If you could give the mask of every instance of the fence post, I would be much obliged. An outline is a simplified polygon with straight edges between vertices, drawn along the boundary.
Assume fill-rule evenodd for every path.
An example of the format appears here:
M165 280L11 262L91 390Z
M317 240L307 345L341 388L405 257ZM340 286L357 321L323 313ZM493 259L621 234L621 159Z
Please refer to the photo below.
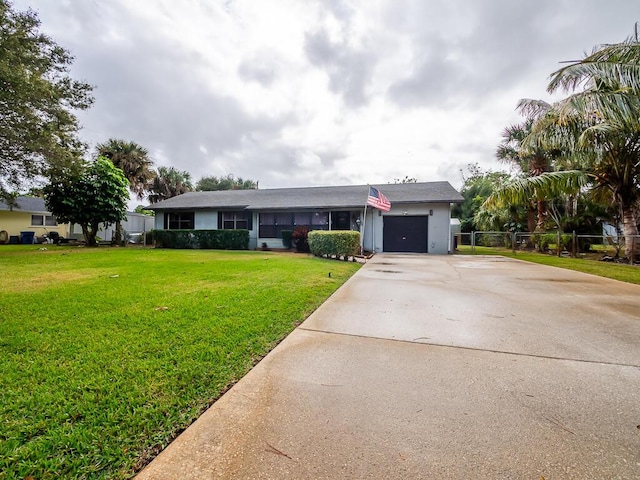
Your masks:
M575 258L577 257L577 239L575 229L572 233L572 257Z
M472 253L475 253L475 233L473 230L471 233L471 249Z
M516 232L512 232L511 234L512 238L511 237L512 248L512 252L515 256L516 250L516 244L517 236Z
M561 255L561 236L560 231L558 228L557 235L557 245L556 243L557 251L557 256L560 257Z

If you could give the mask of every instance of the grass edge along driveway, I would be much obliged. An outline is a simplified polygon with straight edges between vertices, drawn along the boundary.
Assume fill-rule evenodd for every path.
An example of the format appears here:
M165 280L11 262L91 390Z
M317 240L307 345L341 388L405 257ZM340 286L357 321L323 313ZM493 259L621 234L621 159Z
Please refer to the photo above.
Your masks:
M0 267L4 275L0 287L0 479L27 478L129 478L156 455L357 270L358 264L318 259L303 255L262 252L235 252L125 248L90 249L58 247L8 246L0 248Z

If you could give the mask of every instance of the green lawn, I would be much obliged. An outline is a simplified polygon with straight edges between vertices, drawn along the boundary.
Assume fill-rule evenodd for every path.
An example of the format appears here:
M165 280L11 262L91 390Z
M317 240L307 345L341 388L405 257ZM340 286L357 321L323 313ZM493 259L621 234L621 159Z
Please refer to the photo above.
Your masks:
M234 383L357 270L358 264L317 259L303 255L262 252L234 252L124 248L91 249L49 246L44 251L35 246L0 246L0 479L109 478L129 478L154 456L230 386Z
M514 254L512 250L504 248L494 247L475 247L475 252L471 252L471 247L462 245L456 253L460 254L493 255L500 255L536 263L568 269L591 274L635 284L640 284L640 268L627 264L604 262L597 260L582 258L573 258L559 257L555 255L531 252L518 251Z

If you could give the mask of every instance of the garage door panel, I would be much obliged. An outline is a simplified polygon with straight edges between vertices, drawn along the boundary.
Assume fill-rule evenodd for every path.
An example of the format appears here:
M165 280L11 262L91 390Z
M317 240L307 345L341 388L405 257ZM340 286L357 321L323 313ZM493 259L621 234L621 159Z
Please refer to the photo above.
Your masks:
M407 252L426 253L428 242L428 216L384 216L383 233L383 251L388 252Z

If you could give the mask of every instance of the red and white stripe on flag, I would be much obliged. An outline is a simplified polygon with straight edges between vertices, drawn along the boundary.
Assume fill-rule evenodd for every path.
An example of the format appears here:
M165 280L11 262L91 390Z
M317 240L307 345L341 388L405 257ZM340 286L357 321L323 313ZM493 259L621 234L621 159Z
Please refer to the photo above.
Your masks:
M374 187L370 186L367 200L367 204L384 211L388 212L391 207L391 203L384 194Z

